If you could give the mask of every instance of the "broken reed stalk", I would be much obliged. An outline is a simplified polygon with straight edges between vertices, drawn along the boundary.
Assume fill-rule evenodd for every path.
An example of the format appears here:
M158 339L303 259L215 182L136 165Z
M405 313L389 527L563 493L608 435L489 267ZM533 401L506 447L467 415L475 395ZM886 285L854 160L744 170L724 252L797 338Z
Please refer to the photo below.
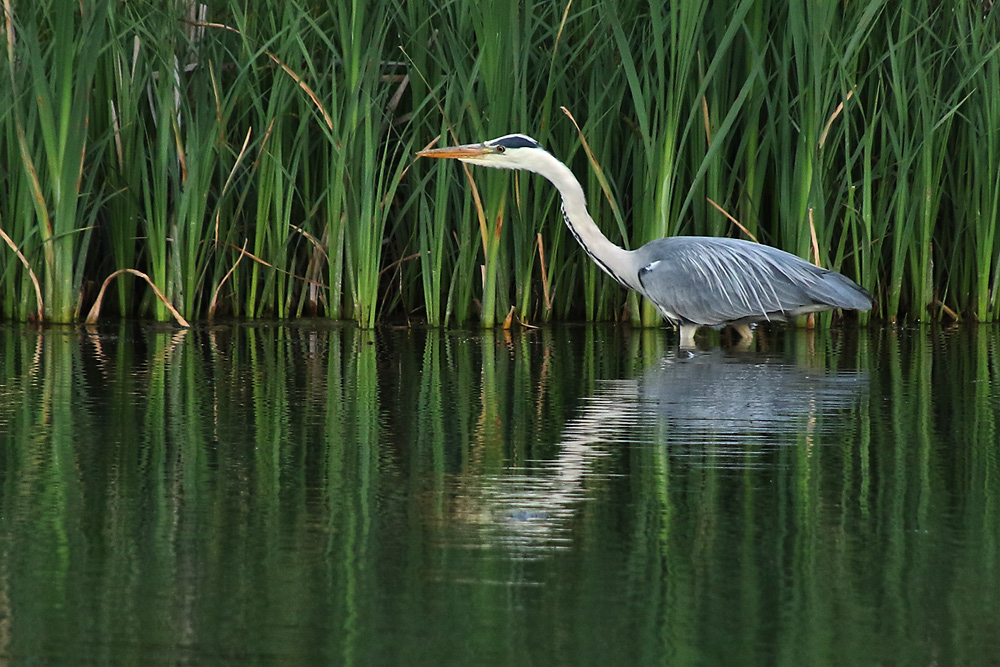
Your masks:
M44 318L44 303L39 282L29 263L18 247L8 235L0 227L0 236L13 251L26 269L33 284L36 296L37 310L37 319L40 323Z
M112 280L116 277L122 274L127 273L137 276L145 280L150 286L157 297L181 326L186 328L191 326L187 320L176 310L163 293L148 276L144 273L134 269L126 268L114 272L106 278L92 307L86 319L86 323L91 324L95 324L99 316L101 306L106 289Z

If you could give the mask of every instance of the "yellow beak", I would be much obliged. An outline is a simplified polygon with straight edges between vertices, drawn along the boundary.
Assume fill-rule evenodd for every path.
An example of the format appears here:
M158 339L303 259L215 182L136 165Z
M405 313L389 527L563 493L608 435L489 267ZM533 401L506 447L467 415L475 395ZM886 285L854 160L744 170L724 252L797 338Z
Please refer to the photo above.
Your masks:
M454 158L458 159L479 157L494 153L494 149L481 143L433 149L428 149L417 152L417 155L421 157L436 158Z

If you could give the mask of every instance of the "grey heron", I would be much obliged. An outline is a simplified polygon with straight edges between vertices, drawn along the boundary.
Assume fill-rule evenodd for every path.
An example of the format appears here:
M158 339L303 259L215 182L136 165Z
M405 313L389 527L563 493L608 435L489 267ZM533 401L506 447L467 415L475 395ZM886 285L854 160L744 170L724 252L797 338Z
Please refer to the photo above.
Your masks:
M511 134L483 142L421 151L417 155L430 158L454 158L473 165L529 171L547 178L561 193L563 218L571 233L595 263L619 283L651 300L661 315L679 329L681 347L694 347L694 333L701 327L720 328L730 324L746 339L752 338L751 322L780 320L830 309L869 310L874 302L869 292L838 272L821 268L787 252L758 243L730 238L683 236L656 239L634 250L626 250L609 241L589 215L583 188L570 169L533 139L523 134Z

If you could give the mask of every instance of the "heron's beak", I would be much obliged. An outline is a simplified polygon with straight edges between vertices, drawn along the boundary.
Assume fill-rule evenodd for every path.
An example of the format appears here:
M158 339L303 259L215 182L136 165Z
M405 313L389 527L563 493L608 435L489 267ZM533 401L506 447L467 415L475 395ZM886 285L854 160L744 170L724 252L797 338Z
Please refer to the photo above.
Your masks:
M481 157L495 153L492 147L489 147L482 143L422 150L416 154L421 157L436 158L453 158L457 159Z

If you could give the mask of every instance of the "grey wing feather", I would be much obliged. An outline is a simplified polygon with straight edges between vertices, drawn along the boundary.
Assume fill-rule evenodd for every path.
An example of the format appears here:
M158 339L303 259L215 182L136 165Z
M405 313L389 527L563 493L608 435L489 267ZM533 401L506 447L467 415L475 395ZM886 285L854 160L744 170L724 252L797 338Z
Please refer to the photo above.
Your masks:
M652 242L636 251L643 267L639 272L639 279L645 293L668 317L701 325L715 326L747 319L770 319L833 308L866 309L871 308L871 297L867 292L839 273L819 268L795 256L772 247L734 239L702 237L673 237Z

